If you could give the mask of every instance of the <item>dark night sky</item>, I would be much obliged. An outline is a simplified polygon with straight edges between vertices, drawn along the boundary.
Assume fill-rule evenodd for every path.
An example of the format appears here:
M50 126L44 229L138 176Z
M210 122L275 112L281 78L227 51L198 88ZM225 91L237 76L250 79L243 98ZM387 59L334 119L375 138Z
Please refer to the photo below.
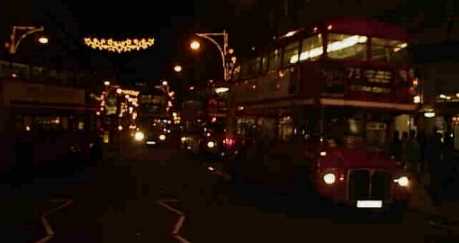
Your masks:
M168 78L172 75L170 71L174 63L180 63L194 71L181 78L191 79L195 77L207 78L209 77L196 76L196 72L206 73L211 76L220 74L210 71L218 68L213 47L207 45L203 46L204 50L199 54L191 54L187 48L193 32L204 31L221 31L227 24L237 9L244 9L252 4L252 0L238 0L216 1L206 0L184 1L173 0L163 1L148 1L149 5L141 1L94 1L46 0L41 1L25 0L2 0L0 4L0 39L3 43L8 37L9 29L13 25L44 25L51 40L49 47L36 47L29 39L23 43L20 50L15 58L19 61L45 64L59 68L82 68L94 71L113 70L119 70L123 82L134 82L140 80L157 80L161 78ZM144 37L153 36L156 40L155 46L147 51L118 55L89 50L82 45L82 39L86 36L91 36L120 39L128 37ZM6 54L4 50L0 51L1 58L6 58ZM210 65L199 65L200 62L208 63L210 59ZM210 69L206 72L202 70L204 66Z
M226 28L230 33L230 41L239 56L245 56L253 44L270 39L276 28L272 23L276 23L276 16L269 12L277 5L283 6L279 0L186 0L148 1L148 6L145 1L51 0L0 0L0 42L6 41L12 25L44 25L51 41L47 47L37 47L30 38L24 42L15 58L19 61L44 65L59 69L87 70L100 73L119 71L122 82L133 83L140 81L156 81L160 79L205 80L210 78L217 79L221 76L221 67L216 50L211 44L204 42L201 53L191 53L187 45L195 32L219 32ZM443 12L449 0L438 0L439 4L432 4L434 0L389 0L372 2L348 0L337 1L333 0L291 0L287 2L297 2L299 6L292 5L290 12L301 16L298 23L289 23L297 26L316 15L320 16L343 14L342 11L333 12L329 7L329 2L344 3L366 3L361 6L374 8L374 13L385 16L390 21L393 17L403 19L406 14L415 15L424 9L430 9L421 15L429 19L430 12L437 16L437 12ZM120 39L131 37L143 37L152 36L157 39L154 47L145 51L121 55L111 54L90 50L81 44L84 36L90 36ZM184 73L179 77L170 71L175 63L184 65ZM0 48L0 59L8 59L4 48ZM391 11L382 10L382 6L390 4L394 6ZM359 9L351 8L350 14L363 14ZM315 8L328 10L321 13L308 11ZM415 22L408 19L406 23ZM282 15L283 11L277 11Z

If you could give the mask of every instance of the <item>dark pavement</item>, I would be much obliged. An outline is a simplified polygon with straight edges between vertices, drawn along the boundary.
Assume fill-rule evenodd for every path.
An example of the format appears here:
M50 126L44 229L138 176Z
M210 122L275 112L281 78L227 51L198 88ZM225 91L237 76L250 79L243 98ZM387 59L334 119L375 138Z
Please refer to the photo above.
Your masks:
M110 152L103 161L68 175L40 178L20 188L12 189L5 185L2 190L2 195L6 200L2 200L2 238L0 242L36 242L48 235L41 219L42 214L57 209L45 217L54 234L48 242L88 242L245 242L436 242L440 243L459 242L458 233L453 227L444 228L431 226L428 215L414 211L408 211L402 221L371 218L366 215L357 215L346 211L336 216L332 208L325 207L312 198L305 198L292 195L279 195L253 188L249 190L243 190L231 187L215 187L216 177L210 175L205 164L174 149L160 148L135 148L125 147L119 152ZM218 200L210 196L213 188L223 193ZM69 204L64 207L59 207L70 200Z

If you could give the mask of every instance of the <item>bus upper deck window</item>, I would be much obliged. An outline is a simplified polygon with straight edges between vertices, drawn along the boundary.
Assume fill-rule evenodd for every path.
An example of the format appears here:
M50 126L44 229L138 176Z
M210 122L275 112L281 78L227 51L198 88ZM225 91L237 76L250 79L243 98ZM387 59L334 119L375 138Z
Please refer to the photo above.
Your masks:
M384 39L380 38L371 38L372 45L371 54L372 59L374 60L386 62L394 62L398 63L406 61L407 54L406 47L409 45L405 42L401 41Z
M362 60L362 61L367 59L367 44L368 38L365 36L330 33L328 37L327 52L328 57L335 59L341 59Z
M320 58L323 54L323 50L322 35L318 34L320 35L316 35L309 37L305 38L302 43L302 49L299 56L299 61L312 60L316 60ZM294 57L294 59L298 58L298 57Z
M283 65L284 67L298 62L299 50L300 44L297 40L296 42L291 43L286 46L283 53Z

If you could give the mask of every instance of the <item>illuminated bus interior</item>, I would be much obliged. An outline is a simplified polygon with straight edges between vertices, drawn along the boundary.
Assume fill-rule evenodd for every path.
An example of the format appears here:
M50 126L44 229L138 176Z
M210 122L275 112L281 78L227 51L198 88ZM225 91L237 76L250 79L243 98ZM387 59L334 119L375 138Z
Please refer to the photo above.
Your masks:
M246 61L241 66L240 76L243 78L274 70L304 61L315 61L322 57L339 60L349 60L368 61L388 63L402 63L407 61L407 53L406 49L408 45L405 41L359 35L354 35L329 32L331 33L313 34L302 39L294 38L285 44L281 46L276 47L269 51L267 55L263 55ZM327 35L326 53L324 51L324 35Z

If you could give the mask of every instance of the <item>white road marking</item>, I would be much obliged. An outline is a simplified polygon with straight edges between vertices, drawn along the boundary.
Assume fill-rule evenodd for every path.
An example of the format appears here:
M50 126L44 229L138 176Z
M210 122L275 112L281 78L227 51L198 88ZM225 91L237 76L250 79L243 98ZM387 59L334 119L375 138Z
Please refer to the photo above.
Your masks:
M158 201L158 204L167 209L170 211L174 212L175 213L180 216L185 215L182 212L170 206L164 202L160 201Z
M73 200L69 199L63 199L59 200L60 199L56 200L51 200L51 202L56 203L63 202L63 204L44 213L44 216L47 216L56 212L64 208L69 206L69 205L73 203Z
M183 225L185 218L185 216L181 215L179 219L175 225L174 227L173 234L176 235L178 234L180 230Z
M173 236L179 241L182 243L191 243L189 241L182 237L178 235Z
M178 220L174 226L172 233L172 236L180 242L183 243L189 243L191 242L179 235L181 229L183 225L186 218L183 212L179 211L179 210L174 208L167 204L168 203L178 202L178 200L174 199L165 199L163 200L158 200L157 203L161 206L169 210L170 211L175 213L180 216Z
M179 202L179 200L175 199L163 199L159 201L165 203L174 202Z
M54 237L55 233L48 221L47 218L50 215L68 206L73 203L73 200L69 199L53 199L55 200L51 200L51 202L62 202L62 204L55 208L49 210L43 213L41 217L41 221L44 228L46 232L46 236L39 240L35 242L37 243L45 243L52 239Z
M41 218L41 220L42 224L45 229L46 233L46 236L35 243L45 243L52 239L54 235L54 232L49 224L47 220L43 215Z

